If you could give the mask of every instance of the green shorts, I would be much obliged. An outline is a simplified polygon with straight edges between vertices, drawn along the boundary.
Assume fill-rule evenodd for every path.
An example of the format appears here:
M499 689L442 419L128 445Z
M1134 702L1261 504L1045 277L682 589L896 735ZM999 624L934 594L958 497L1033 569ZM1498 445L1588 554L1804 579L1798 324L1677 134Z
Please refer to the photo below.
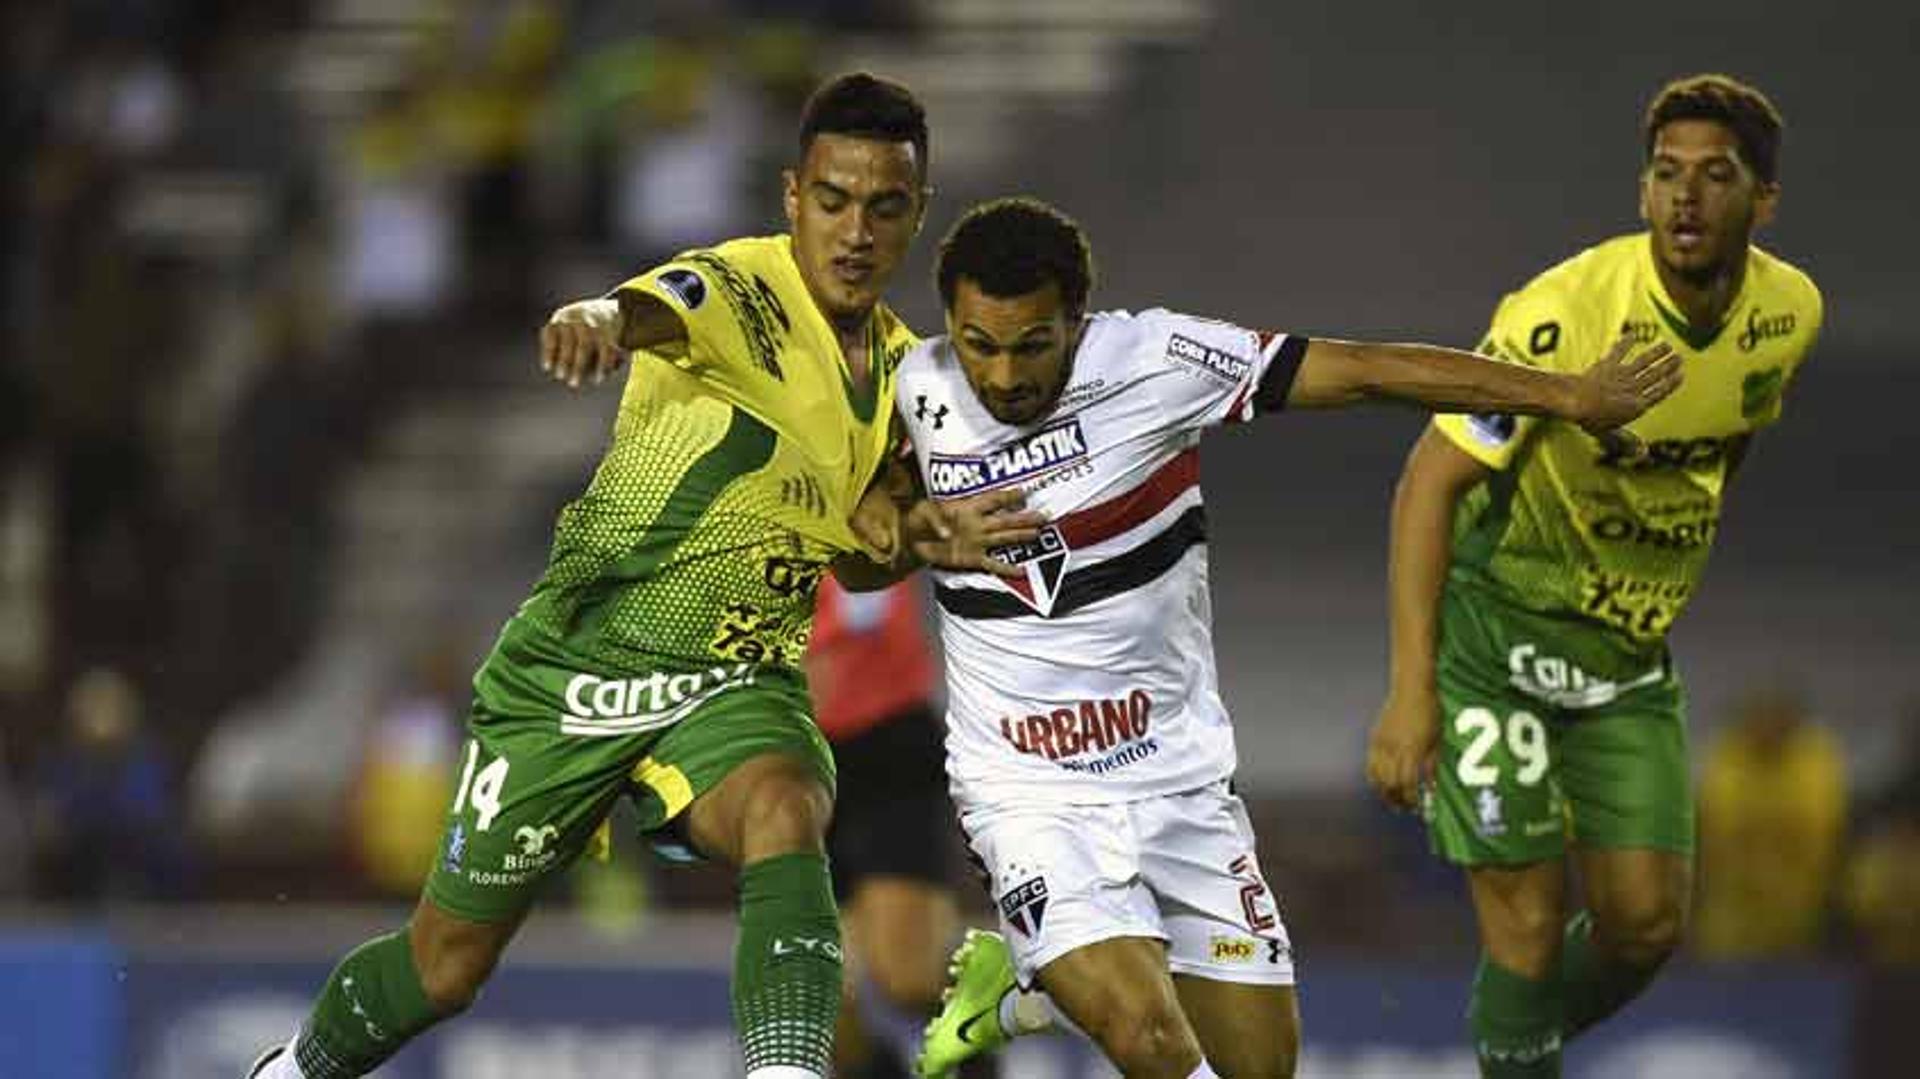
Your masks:
M804 678L792 669L733 663L706 666L662 664L649 671L591 672L549 645L509 630L474 680L476 695L443 836L424 891L434 904L462 918L493 923L520 915L543 885L578 859L622 796L635 803L642 833L660 829L745 760L768 753L787 753L808 763L831 791L835 780L832 754L813 721Z
M1586 847L1659 849L1690 855L1694 844L1694 812L1689 780L1684 691L1665 655L1613 678L1597 677L1566 656L1595 654L1576 637L1593 629L1515 609L1457 584L1449 587L1443 603L1437 677L1442 714L1441 744L1424 806L1432 847L1444 859L1463 865L1519 865L1562 857L1568 839Z

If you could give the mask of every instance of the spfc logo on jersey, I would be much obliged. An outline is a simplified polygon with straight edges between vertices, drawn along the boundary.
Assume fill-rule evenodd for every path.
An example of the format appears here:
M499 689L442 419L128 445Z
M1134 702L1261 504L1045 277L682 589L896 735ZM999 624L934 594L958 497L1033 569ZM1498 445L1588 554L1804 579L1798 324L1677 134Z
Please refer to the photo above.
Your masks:
M1003 584L1043 617L1049 615L1059 592L1071 551L1057 527L1048 525L1032 541L992 549L989 553L1000 560L1025 569L1025 578L1000 580Z
M1000 912L1007 923L1024 936L1033 937L1040 931L1048 899L1048 890L1043 877L1034 877L1014 886L999 898Z
M1085 458L1088 454L1087 443L1078 419L1071 419L1047 427L981 455L929 454L927 476L929 492L939 498L956 498L1023 483Z

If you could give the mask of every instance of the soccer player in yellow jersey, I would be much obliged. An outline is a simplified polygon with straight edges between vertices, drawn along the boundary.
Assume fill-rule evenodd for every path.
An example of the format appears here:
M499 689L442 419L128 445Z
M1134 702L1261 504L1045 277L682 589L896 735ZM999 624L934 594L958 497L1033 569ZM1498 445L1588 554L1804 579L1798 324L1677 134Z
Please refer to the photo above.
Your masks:
M1572 425L1499 415L1438 417L1412 450L1396 492L1391 528L1392 687L1368 745L1367 779L1390 804L1411 807L1423 801L1434 850L1465 869L1484 947L1470 1006L1470 1027L1483 1076L1558 1076L1561 1044L1637 996L1679 943L1688 907L1694 837L1682 689L1665 637L1696 586L1717 530L1723 493L1756 432L1780 417L1782 396L1821 328L1821 296L1804 273L1750 243L1778 206L1779 114L1759 91L1722 75L1701 75L1668 84L1646 110L1639 209L1649 231L1606 241L1549 270L1500 303L1482 350L1546 369L1581 369L1619 337L1670 343L1685 359L1686 383L1629 427L1643 446L1603 445ZM1567 911L1565 854L1577 857L1589 909Z
M810 100L800 128L801 161L785 175L790 235L732 241L683 255L620 286L610 299L568 305L542 332L542 363L568 382L605 375L633 358L610 446L586 492L561 512L548 567L477 673L468 741L441 845L419 904L405 929L367 942L340 962L296 1037L255 1062L254 1079L346 1079L367 1074L431 1024L465 1009L491 972L542 885L577 859L618 799L629 798L654 841L740 867L740 916L732 1001L748 1079L823 1079L842 989L840 932L823 849L835 781L833 759L813 722L800 664L823 571L871 583L894 575L868 555L849 524L858 502L890 452L894 369L915 338L879 299L919 228L925 208L928 135L922 107L904 87L856 74L832 81ZM1014 513L953 522L954 542L915 544L915 555L990 570L984 547L1035 533Z

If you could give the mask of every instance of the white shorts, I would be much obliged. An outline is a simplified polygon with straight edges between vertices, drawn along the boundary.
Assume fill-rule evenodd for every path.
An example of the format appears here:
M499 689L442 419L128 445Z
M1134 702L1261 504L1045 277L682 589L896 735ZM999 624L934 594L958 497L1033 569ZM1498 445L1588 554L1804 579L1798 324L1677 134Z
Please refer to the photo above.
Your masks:
M1120 937L1152 937L1167 942L1171 972L1226 982L1269 985L1294 984L1293 958L1288 933L1258 865L1254 834L1241 801L1223 781L1194 791L1131 802L1087 805L986 805L962 808L960 823L972 851L989 878L992 897L1022 985L1031 986L1038 971L1062 955L1089 944Z

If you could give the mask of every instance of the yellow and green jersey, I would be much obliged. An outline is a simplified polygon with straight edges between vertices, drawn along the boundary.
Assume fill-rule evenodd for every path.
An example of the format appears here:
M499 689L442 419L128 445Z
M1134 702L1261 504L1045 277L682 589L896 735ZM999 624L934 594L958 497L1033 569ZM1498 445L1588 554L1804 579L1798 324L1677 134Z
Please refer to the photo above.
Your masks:
M679 315L688 330L686 342L633 355L610 445L586 492L562 510L547 570L506 631L537 652L603 669L658 670L664 665L700 670L722 662L796 667L809 635L816 585L831 558L860 546L847 520L889 449L895 368L916 339L892 311L876 308L869 334L867 384L855 386L835 333L806 290L786 236L737 240L684 254L619 286L658 298Z
M1642 345L1666 341L1683 357L1685 382L1678 391L1628 427L1648 445L1639 460L1607 449L1574 424L1536 418L1498 415L1445 415L1434 420L1443 435L1496 472L1462 500L1455 521L1450 585L1486 595L1551 632L1560 655L1590 675L1623 680L1642 675L1664 656L1664 637L1699 582L1717 528L1729 469L1751 434L1780 417L1784 390L1808 352L1822 324L1822 298L1807 274L1757 248L1750 248L1742 289L1718 327L1689 326L1659 280L1649 235L1642 233L1606 241L1543 273L1499 305L1481 351L1541 368L1574 373L1592 365L1624 333Z

